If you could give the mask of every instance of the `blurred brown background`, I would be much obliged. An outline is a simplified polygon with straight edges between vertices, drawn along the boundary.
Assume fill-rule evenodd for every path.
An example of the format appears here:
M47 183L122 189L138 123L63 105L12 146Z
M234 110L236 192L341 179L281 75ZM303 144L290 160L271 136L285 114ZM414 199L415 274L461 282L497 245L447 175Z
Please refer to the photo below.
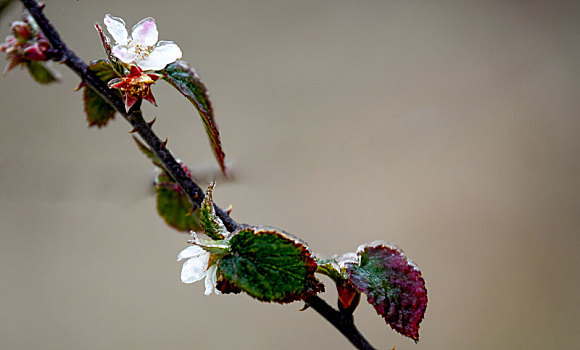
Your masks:
M354 250L359 244L379 239L395 242L420 266L427 282L429 303L418 346L390 330L365 302L355 313L359 327L378 348L417 349L577 349L580 246L580 9L576 2L535 1L423 2L391 1L92 1L52 0L45 10L70 46L85 60L104 57L93 24L107 13L123 17L130 26L147 15L156 17L162 39L176 41L211 91L227 157L233 165L236 181L218 183L214 199L223 206L234 204L233 216L242 222L276 225L307 240L313 250L328 255ZM4 349L351 349L349 343L314 311L299 312L301 302L284 306L258 303L246 296L203 296L203 284L183 285L179 278L181 264L174 261L189 236L172 231L157 217L151 192L152 166L136 149L128 133L129 125L119 118L103 130L86 128L79 93L72 91L79 79L62 66L63 83L48 87L34 84L25 71L15 70L0 81L0 338ZM145 106L146 118L159 117L154 129L168 140L173 153L195 168L216 169L201 123L190 104L162 83L153 87L160 108ZM1 22L0 37L8 34L9 19L19 15L16 7ZM335 292L329 283L325 297L334 304Z

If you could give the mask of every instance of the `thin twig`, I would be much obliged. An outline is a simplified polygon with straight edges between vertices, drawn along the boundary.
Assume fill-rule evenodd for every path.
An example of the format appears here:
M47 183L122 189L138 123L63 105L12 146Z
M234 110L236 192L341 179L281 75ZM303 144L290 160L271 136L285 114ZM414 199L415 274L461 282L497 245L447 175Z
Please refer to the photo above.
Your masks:
M160 139L154 132L149 124L144 120L138 102L129 112L125 111L124 103L118 95L113 93L105 83L101 81L75 53L67 47L54 27L42 12L42 7L34 0L21 0L40 28L52 46L54 57L70 68L88 85L92 88L121 114L133 127L158 158L168 173L183 190L194 207L200 207L205 196L203 191L186 173ZM352 314L346 314L336 310L318 296L312 296L305 300L307 304L320 314L336 328L358 349L374 349L354 325ZM231 218L227 212L216 205L216 212L230 232L234 231L241 225Z
M318 296L312 296L305 300L306 304L314 309L320 314L336 328L358 349L371 350L376 350L364 337L355 326L353 317L351 313L343 313L334 309Z

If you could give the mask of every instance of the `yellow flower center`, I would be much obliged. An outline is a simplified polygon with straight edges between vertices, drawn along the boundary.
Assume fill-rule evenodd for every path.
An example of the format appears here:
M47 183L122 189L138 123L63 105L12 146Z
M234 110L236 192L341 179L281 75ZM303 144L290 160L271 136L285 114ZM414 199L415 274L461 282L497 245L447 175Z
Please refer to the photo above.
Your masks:
M139 59L144 60L151 52L153 48L152 46L145 46L140 44L136 44L134 47L134 51L135 55L139 57Z

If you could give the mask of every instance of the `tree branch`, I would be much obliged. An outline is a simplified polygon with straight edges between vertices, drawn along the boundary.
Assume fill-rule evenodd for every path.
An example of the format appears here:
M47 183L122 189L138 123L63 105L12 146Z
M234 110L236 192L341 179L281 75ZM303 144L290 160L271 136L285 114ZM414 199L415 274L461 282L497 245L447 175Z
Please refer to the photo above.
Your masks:
M137 103L126 113L124 102L103 82L89 69L87 64L76 55L62 40L54 27L42 12L43 7L34 0L21 0L52 46L54 59L62 62L72 70L88 85L110 104L130 123L143 140L151 149L163 165L167 172L181 188L195 207L201 207L205 196L203 191L186 173L160 139L154 132L151 127L143 118L139 103ZM312 296L305 300L307 304L320 314L344 335L357 349L374 349L371 345L362 335L354 325L352 314L340 313L318 296ZM241 225L231 218L227 212L216 205L215 207L216 213L222 220L229 231L233 232Z
M310 306L328 321L344 335L357 349L366 350L376 350L364 337L355 326L353 317L351 313L343 313L334 309L320 297L315 295L306 299L306 305Z

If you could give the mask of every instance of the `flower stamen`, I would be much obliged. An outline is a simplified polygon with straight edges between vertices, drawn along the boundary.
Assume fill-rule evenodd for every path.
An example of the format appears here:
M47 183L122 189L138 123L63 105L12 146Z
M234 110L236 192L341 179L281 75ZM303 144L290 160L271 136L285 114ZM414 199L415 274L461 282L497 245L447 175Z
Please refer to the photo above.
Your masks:
M144 99L155 105L157 104L151 90L151 86L160 77L155 74L144 73L138 66L131 66L130 74L122 78L113 79L108 83L109 87L121 90L125 95L125 103L127 112L139 99Z

